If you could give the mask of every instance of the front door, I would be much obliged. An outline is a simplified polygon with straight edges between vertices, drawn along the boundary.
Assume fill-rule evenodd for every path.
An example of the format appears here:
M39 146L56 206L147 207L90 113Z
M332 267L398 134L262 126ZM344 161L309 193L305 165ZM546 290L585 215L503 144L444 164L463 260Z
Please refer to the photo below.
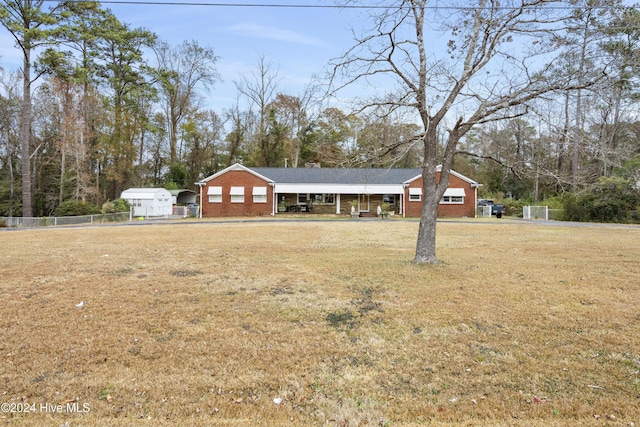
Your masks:
M362 194L360 195L359 196L359 211L362 212L369 212L370 210L370 202L369 195L367 194Z

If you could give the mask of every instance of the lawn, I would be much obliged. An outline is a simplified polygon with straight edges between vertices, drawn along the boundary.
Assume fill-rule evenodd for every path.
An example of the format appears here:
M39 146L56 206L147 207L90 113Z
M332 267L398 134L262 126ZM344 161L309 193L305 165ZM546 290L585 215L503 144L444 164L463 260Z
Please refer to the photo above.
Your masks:
M640 228L607 226L549 226L495 219L486 222L446 221L438 223L439 266L419 266L412 263L418 224L414 221L240 222L102 226L0 231L0 382L1 424L25 426L162 425L303 426L481 426L640 426Z

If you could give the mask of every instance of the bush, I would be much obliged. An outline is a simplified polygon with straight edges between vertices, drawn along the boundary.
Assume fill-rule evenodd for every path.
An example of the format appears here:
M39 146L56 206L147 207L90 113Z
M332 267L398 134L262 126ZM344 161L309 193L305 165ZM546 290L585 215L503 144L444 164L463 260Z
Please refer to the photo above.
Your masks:
M570 193L566 193L563 198L564 204L564 209L562 217L562 220L567 221L580 221L578 222L588 221L588 214L586 208L581 201L577 195Z
M85 215L100 214L101 212L99 207L88 202L84 202L79 200L67 200L59 205L54 212L54 216L78 216Z
M120 198L113 201L109 201L105 202L102 206L102 213L106 214L109 213L125 212L129 212L130 208L130 203L125 199Z
M618 177L601 177L597 183L577 195L567 194L564 198L564 220L574 221L619 222L619 223L634 222L634 212L640 203L640 196L629 180Z

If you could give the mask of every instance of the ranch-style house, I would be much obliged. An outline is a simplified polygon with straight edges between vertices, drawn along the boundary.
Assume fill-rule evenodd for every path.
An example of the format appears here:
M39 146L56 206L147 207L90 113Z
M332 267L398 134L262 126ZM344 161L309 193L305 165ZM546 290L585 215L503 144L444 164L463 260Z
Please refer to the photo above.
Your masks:
M390 213L407 217L419 217L422 205L422 182L421 169L392 169L383 168L357 169L312 167L298 168L283 168L247 167L240 164L234 164L196 183L199 187L201 207L200 217L262 216L283 214L289 212L300 212L349 215L353 209L360 215L375 215L381 205L388 204ZM449 187L440 202L438 213L440 217L475 217L478 182L451 170Z

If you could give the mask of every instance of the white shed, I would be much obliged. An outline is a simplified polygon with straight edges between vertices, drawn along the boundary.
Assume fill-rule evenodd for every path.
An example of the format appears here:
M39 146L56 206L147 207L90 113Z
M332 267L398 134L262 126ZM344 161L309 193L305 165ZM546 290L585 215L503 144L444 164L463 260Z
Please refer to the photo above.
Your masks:
M168 216L172 214L172 200L171 193L167 190L163 188L131 188L122 192L121 197L129 202L133 209L133 215L137 217L149 217Z

